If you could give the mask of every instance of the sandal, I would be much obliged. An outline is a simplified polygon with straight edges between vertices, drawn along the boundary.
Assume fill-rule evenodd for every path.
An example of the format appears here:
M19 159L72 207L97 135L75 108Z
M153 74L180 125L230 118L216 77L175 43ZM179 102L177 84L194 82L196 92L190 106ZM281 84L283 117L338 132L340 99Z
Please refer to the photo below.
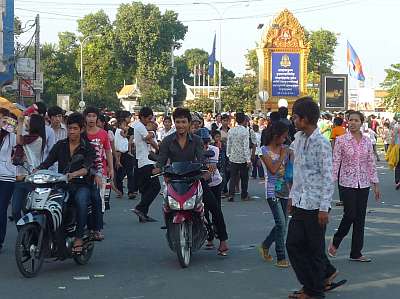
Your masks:
M211 241L209 244L208 242L205 246L206 251L207 250L211 250L215 249L215 247L213 243Z
M93 240L96 241L103 241L105 237L104 236L100 231L97 231L93 232Z
M325 285L324 290L324 292L326 292L336 289L336 288L341 286L345 284L348 281L346 280L342 280L338 282L332 282L329 284Z

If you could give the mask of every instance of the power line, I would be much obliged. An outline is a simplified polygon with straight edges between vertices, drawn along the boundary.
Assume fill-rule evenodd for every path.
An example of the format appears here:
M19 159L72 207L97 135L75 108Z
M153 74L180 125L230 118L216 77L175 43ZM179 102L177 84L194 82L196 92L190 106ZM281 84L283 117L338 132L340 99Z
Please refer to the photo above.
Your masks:
M304 13L317 11L349 5L356 4L357 2L361 2L361 0L342 0L329 3L312 5L310 6L291 10L296 13ZM276 14L258 14L256 15L251 15L231 17L215 18L199 19L195 19L181 20L181 22L186 23L203 22L216 21L235 20L239 20L255 18L268 17L272 17ZM72 18L82 18L85 16L80 16L63 14L47 11L41 11L30 9L18 8L14 8L17 10L33 12L53 15ZM240 3L249 2L244 0L234 1L217 2L220 3ZM205 4L208 2L194 2L190 5L198 5ZM57 18L45 17L48 19L60 20L64 20L66 19ZM257 1L260 2L266 0L252 0L251 2ZM212 3L211 1L207 3ZM23 2L22 0L19 2Z

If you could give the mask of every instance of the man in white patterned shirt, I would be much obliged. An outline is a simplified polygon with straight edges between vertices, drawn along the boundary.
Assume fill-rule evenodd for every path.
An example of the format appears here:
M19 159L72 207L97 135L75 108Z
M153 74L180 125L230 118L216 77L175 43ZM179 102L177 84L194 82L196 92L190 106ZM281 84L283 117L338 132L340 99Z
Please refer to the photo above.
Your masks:
M288 297L304 299L324 297L324 292L332 288L333 279L337 276L338 272L330 263L325 254L325 232L329 217L328 212L330 208L334 189L332 182L332 175L333 171L331 147L329 141L324 138L317 127L317 123L320 113L318 106L311 97L305 97L297 100L293 107L293 114L295 125L299 131L295 136L295 140L291 146L294 152L293 185L291 189L288 210L293 214L289 226L286 246L289 258L298 279L303 286L300 291Z
M240 176L241 186L241 200L249 200L248 191L249 169L251 165L251 152L249 144L249 130L245 127L246 117L243 112L238 112L236 115L236 121L238 125L228 131L227 149L227 153L230 163L230 169L231 175L229 185L229 197L228 201L233 201L235 192L235 188Z

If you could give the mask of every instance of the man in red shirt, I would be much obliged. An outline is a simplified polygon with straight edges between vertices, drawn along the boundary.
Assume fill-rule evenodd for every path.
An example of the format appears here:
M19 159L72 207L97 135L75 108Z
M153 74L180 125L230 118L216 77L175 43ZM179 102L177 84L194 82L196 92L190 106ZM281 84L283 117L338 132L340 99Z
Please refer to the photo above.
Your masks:
M84 116L86 121L86 136L96 151L97 159L102 164L102 171L101 176L96 176L95 181L98 188L97 192L93 192L92 201L94 217L93 216L94 221L92 229L94 230L94 240L99 241L104 240L104 236L101 232L103 225L104 199L106 179L108 178L113 179L114 174L113 169L113 161L110 142L107 132L97 126L97 121L99 114L99 110L94 107L87 107L84 112Z

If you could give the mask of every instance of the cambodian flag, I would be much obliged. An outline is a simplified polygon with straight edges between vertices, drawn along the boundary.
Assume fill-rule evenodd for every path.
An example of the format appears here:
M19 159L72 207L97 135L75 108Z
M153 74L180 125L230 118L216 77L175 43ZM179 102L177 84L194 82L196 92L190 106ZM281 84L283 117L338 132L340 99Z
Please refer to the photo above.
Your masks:
M214 36L212 51L208 58L208 65L209 63L208 69L208 73L211 78L215 77L214 76L214 68L216 60L216 33Z
M356 79L361 81L365 81L365 77L363 73L362 66L361 62L357 54L354 50L350 43L347 40L347 62L349 69L349 74Z

